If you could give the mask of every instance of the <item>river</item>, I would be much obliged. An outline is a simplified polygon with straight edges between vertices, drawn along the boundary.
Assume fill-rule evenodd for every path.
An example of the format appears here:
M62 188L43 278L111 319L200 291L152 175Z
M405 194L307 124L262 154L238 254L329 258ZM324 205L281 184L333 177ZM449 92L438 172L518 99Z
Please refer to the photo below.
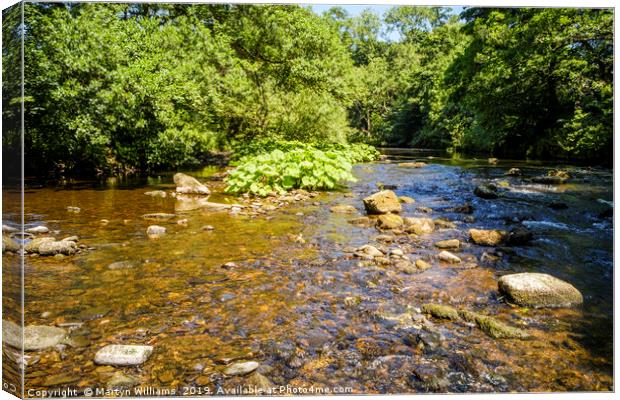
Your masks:
M251 383L248 377L227 377L222 373L227 364L239 360L260 362L259 374L273 385L306 390L328 390L355 393L468 392L613 390L613 220L600 215L613 201L613 170L535 162L452 159L437 153L391 150L386 161L358 165L353 169L358 180L342 190L295 201L274 211L229 213L189 207L171 197L161 198L144 195L147 190L174 191L171 174L131 179L112 178L104 182L81 182L65 187L29 187L25 194L26 226L46 225L57 238L76 235L85 248L77 255L62 257L25 256L25 323L62 326L71 331L72 344L28 353L25 380L28 389L104 387L117 370L137 379L141 387L174 388L194 394ZM396 236L391 244L375 240L381 233L373 227L350 224L349 219L365 215L361 199L378 190L378 185L393 185L397 194L415 198L415 203L403 205L402 215L445 218L457 226L418 237ZM573 284L584 296L584 306L570 309L532 309L508 304L497 291L497 279L504 274L523 271L548 273ZM448 304L489 315L531 333L530 339L494 339L468 323L439 320L421 314L420 307L428 302ZM355 258L346 249L370 243L381 248L400 247L411 259L426 258L433 268L411 275ZM94 352L109 343L150 344L155 350L147 362L140 366L117 368L93 364ZM530 245L497 249L478 246L468 241L468 228L508 229L519 222L535 235ZM16 320L17 314L8 311L19 307L17 255L3 254L5 318ZM457 238L465 244L456 254L471 262L455 266L437 261L434 241ZM188 172L206 181L213 192L209 201L237 203L244 200L222 195L223 183L214 178L215 168ZM144 232L153 222L142 218L143 213L176 213L174 220L156 223L167 228L165 236L150 240ZM533 184L528 178L546 173L551 168L567 169L573 178L564 185ZM3 224L15 225L18 220L18 192L4 189ZM473 187L490 181L500 186L501 198L490 200L475 197ZM358 209L357 215L331 213L330 206L349 203ZM424 317L432 328L425 339L414 321ZM426 161L423 169L397 166L402 160ZM474 207L471 214L457 213L453 208L468 203ZM126 260L132 268L108 269L110 263ZM506 176L507 170L518 167L524 176ZM13 368L5 368L5 380L15 373ZM80 207L80 213L68 212L66 206ZM413 318L414 323L402 324L401 317ZM3 345L3 359L9 360L7 345Z

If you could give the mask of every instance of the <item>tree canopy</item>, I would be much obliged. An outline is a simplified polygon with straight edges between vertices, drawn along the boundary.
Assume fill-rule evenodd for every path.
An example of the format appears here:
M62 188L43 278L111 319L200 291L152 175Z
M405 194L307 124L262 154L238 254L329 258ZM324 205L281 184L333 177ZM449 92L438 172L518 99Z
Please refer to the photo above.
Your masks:
M339 7L319 15L304 7L272 5L201 5L62 3L26 3L24 30L10 24L17 7L3 14L3 54L4 92L3 120L15 120L16 106L22 100L15 86L15 48L23 36L25 65L25 141L28 173L84 175L190 167L202 164L210 153L265 139L321 143L363 142L376 145L428 147L500 156L529 157L563 157L588 160L611 160L613 131L613 12L605 9L467 8L459 17L444 7L394 7L381 16L367 10L354 17ZM16 145L3 135L4 148Z

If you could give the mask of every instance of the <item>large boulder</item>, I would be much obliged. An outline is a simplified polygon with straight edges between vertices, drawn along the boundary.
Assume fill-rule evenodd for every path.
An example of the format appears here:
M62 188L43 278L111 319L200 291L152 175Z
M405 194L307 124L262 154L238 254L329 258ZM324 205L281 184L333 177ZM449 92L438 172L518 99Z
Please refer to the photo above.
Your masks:
M179 193L197 195L209 195L210 191L207 186L201 183L194 178L188 175L181 173L176 173L173 178L176 186L176 192Z
M473 242L479 245L488 246L496 246L500 245L504 243L508 240L509 236L508 232L500 230L486 230L470 229L469 232L471 238Z
M39 350L55 346L66 341L67 332L61 328L49 326L36 325L26 326L24 329L19 325L11 321L2 320L2 341L12 347L20 349L22 346L22 338L24 351Z
M492 184L485 184L477 186L474 190L474 194L479 197L481 198L488 199L495 199L499 197L496 186Z
M404 219L405 229L406 233L413 233L417 235L432 233L435 229L435 222L430 218L425 218L409 217Z
M364 206L368 214L376 214L399 213L402 208L399 199L393 191L389 190L383 190L363 199Z
M393 214L383 214L385 215L380 215L377 221L377 227L380 229L395 229L400 228L403 224L403 219L399 215Z
M519 273L502 276L498 283L499 291L508 296L512 302L522 306L537 307L569 307L581 304L583 303L583 296L575 287L566 282L547 274L539 273Z

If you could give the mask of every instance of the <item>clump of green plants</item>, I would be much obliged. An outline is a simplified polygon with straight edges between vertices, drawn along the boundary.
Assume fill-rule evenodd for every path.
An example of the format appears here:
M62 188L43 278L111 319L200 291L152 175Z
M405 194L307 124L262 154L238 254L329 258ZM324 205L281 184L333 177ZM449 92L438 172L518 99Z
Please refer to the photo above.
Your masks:
M245 157L271 152L277 150L284 152L301 149L308 150L318 149L327 152L338 151L352 163L369 162L378 159L380 153L373 146L361 143L347 144L349 143L332 143L328 142L310 143L306 143L298 141L294 141L267 139L261 139L234 148L233 160L239 161Z
M334 189L343 181L357 181L352 174L352 162L340 151L325 151L307 146L303 146L286 152L278 149L266 153L245 157L240 160L236 169L232 171L226 179L227 186L226 193L248 193L264 197L271 194L282 194L293 189L326 190Z

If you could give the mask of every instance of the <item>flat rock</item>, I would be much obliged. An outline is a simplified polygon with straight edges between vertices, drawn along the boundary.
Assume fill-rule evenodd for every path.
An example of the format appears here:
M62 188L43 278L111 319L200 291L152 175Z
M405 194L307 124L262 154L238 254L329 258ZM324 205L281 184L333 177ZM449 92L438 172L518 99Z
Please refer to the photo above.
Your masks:
M417 235L432 233L435 229L435 225L434 221L430 218L406 217L408 218L404 218L405 231L408 233L414 233Z
M112 263L108 265L108 269L112 270L129 269L134 268L135 264L129 261L118 261Z
M146 195L153 197L158 197L165 198L167 197L167 193L165 191L161 190L156 190L154 191L150 191L143 193Z
M398 215L394 214L383 214L378 217L377 224L378 229L395 229L401 227L404 223L402 218Z
M143 364L149 357L153 350L153 346L139 345L118 345L108 345L98 350L95 356L94 363L101 365L126 366Z
M415 264L418 269L419 270L423 271L428 269L432 267L433 266L429 263L421 259L419 259L415 261Z
M350 205L337 205L331 207L330 210L333 213L345 213L343 214L351 213L355 213L358 211L357 210L354 206Z
M43 256L60 254L65 255L71 255L77 253L78 247L76 243L72 241L47 241L40 244L38 248L38 253Z
M434 246L440 249L458 249L460 246L460 241L457 239L450 239L448 240L444 240L434 243Z
M439 259L445 262L452 263L460 263L461 259L455 255L449 252L444 250L445 251L440 252L438 256Z
M529 337L528 333L518 328L512 327L492 317L465 310L459 310L459 316L467 322L475 323L478 327L480 329L492 338L499 339L513 338L524 339Z
M547 274L539 273L519 273L502 276L498 282L499 291L507 295L511 301L521 306L538 307L569 307L579 305L583 303L583 296L573 285Z
M380 250L375 247L371 245L365 245L356 249L355 255L362 257L366 257L370 258L379 257L385 255Z
M459 315L457 310L451 306L438 304L425 304L421 307L423 312L431 315L436 318L454 320L459 320Z
M254 371L259 367L259 363L254 361L247 362L242 362L233 364L229 366L225 369L224 374L231 376L240 375L245 375L250 373Z
M403 209L398 198L394 192L390 190L383 190L363 199L364 206L368 214L376 214L399 213Z
M173 178L176 188L177 193L197 195L209 195L210 191L207 186L201 183L194 178L188 175L181 173L176 173Z
M399 163L398 165L399 167L412 168L421 168L426 166L427 164L424 162L406 162L404 163Z
M38 226L30 228L29 228L25 230L25 232L35 234L42 234L49 233L49 228L48 228L44 226Z
M5 233L10 233L19 232L19 229L17 228L6 225L2 225L2 232Z
M67 206L66 209L68 212L75 213L79 213L81 212L81 208L79 207L71 206Z
M167 220L172 219L176 217L176 214L166 213L148 213L150 214L145 214L141 217L145 219L156 220Z
M37 325L26 326L23 330L23 340L24 350L28 351L33 350L39 350L55 346L62 343L66 339L67 333L64 329L56 327ZM8 345L19 349L22 345L22 327L12 321L2 320L2 341Z
M479 245L488 246L497 246L502 244L507 241L509 237L509 233L505 231L499 230L486 230L470 229L469 234L473 242Z

